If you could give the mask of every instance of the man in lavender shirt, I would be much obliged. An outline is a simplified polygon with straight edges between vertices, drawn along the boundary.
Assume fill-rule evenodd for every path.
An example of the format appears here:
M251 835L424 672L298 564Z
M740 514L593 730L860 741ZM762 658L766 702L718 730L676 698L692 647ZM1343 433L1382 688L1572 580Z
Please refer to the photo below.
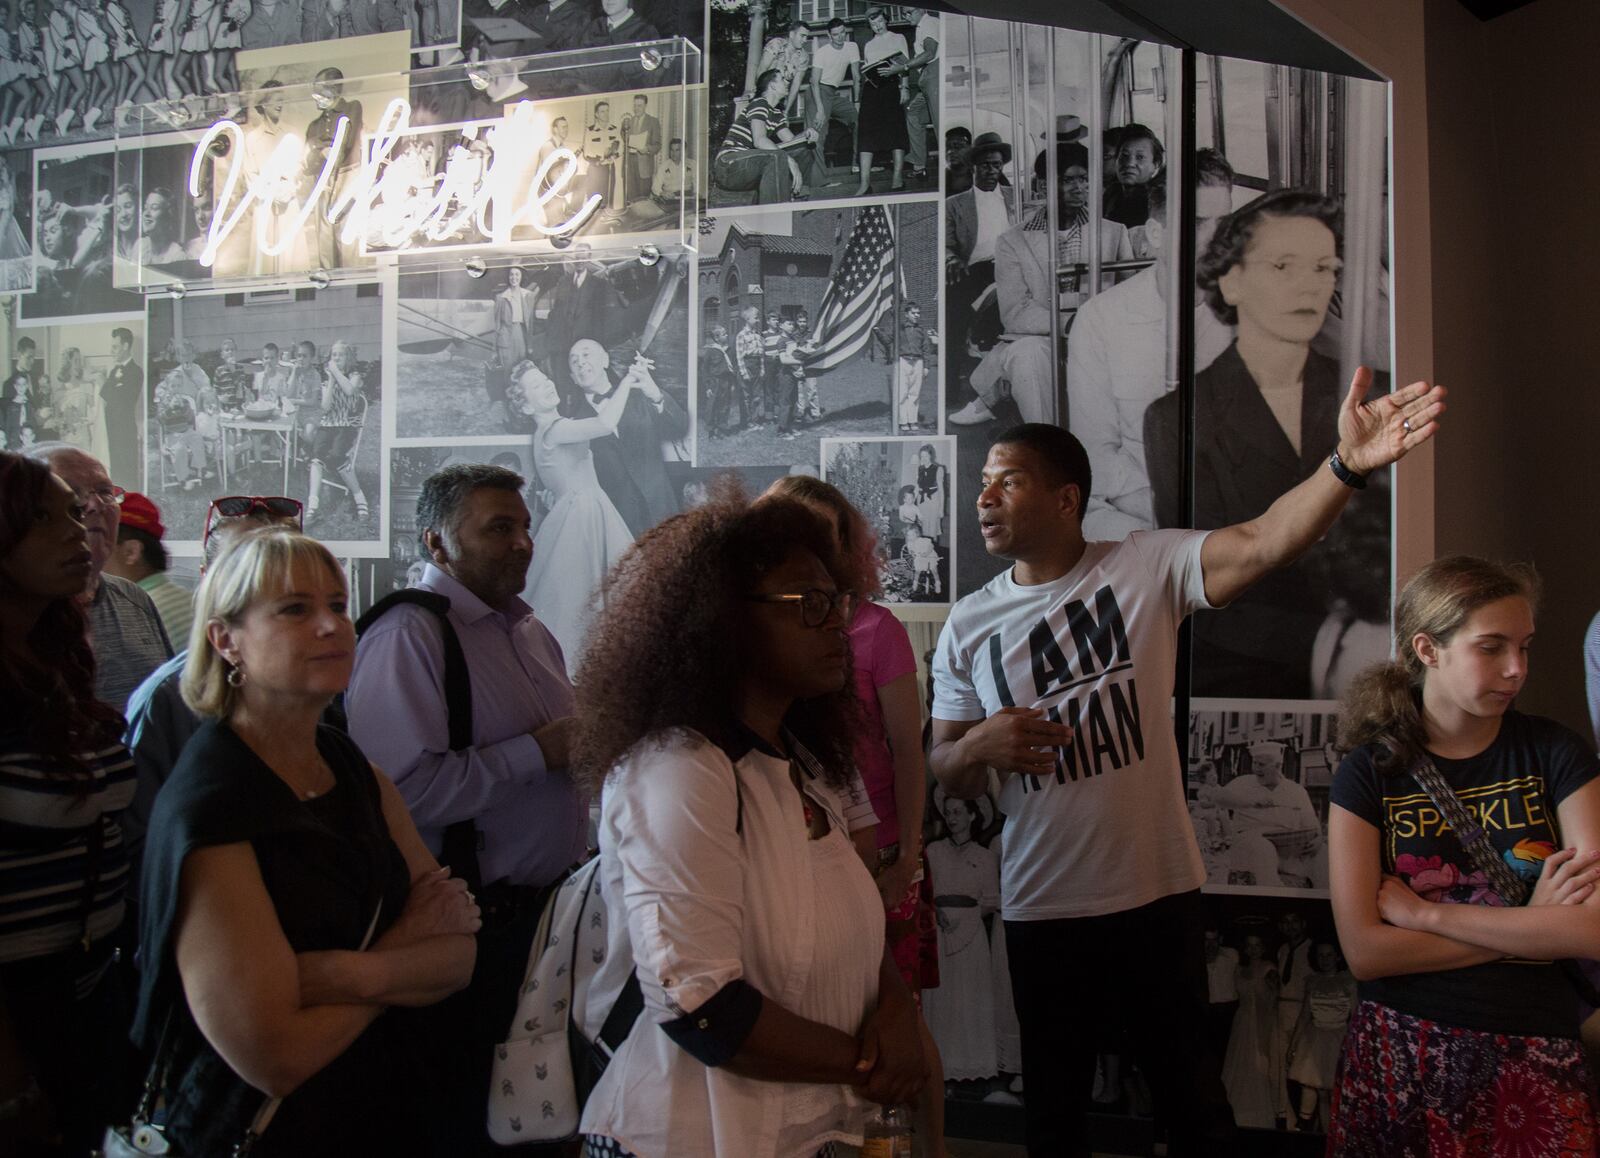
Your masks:
M346 702L351 736L397 786L425 840L438 853L446 826L469 820L475 823L484 920L471 986L427 1011L428 1055L438 1072L437 1152L444 1154L490 1153L484 1106L493 1046L506 1035L546 886L585 851L587 802L566 773L575 699L558 643L520 596L531 559L530 516L522 496L524 480L511 470L479 463L449 466L425 480L417 504L418 535L430 560L418 587L450 599L448 617L464 652L471 685L472 745L452 752L444 688L443 628L434 613L414 605L397 606L368 627L360 639Z

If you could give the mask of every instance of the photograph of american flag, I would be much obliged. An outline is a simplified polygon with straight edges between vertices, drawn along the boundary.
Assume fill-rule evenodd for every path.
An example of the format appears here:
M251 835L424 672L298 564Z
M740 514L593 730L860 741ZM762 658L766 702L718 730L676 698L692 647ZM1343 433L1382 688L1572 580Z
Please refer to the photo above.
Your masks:
M869 340L878 320L893 308L896 266L894 229L885 206L873 205L860 209L842 258L823 297L813 336L814 350L805 356L805 366L812 371L825 371L840 366L860 352Z

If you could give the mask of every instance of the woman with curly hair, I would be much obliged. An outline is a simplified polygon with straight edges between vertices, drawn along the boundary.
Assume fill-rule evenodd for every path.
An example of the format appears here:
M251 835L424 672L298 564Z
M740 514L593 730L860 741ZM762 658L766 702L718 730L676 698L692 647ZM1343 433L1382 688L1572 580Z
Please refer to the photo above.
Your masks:
M1430 563L1403 590L1395 607L1395 661L1370 668L1352 684L1341 718L1343 739L1353 747L1334 775L1329 823L1333 911L1360 1000L1345 1038L1331 1101L1330 1155L1361 1156L1458 1154L1550 1156L1596 1152L1597 1135L1593 1083L1579 1039L1578 993L1560 959L1600 957L1600 764L1587 744L1553 720L1522 714L1512 706L1525 681L1539 585L1532 570L1460 555Z
M578 678L581 729L574 764L596 792L604 785L600 838L602 887L622 914L643 993L644 1010L587 1103L582 1123L589 1154L665 1158L684 1154L808 1158L838 1141L859 1144L870 1100L890 1105L916 1100L929 1080L915 1005L885 947L882 900L848 840L845 798L851 778L855 709L847 631L856 600L828 528L800 503L777 497L752 506L730 490L655 527L624 555L605 583L606 618L594 625Z
M0 726L0 1153L86 1153L112 1116L126 1029L118 971L112 968L114 934L122 922L129 861L117 817L134 796L134 768L120 737L123 719L94 695L94 662L79 596L92 570L83 510L70 487L40 462L0 451L0 701L6 705L5 723Z

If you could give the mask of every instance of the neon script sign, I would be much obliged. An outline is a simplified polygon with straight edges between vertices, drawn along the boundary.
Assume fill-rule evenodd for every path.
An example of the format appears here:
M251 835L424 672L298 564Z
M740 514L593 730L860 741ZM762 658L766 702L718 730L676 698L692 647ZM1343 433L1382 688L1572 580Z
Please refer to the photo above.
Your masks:
M411 105L398 97L388 104L360 164L340 167L351 119L340 115L316 176L303 196L296 196L307 180L306 141L286 132L253 174L245 171L245 131L234 119L219 120L204 133L194 150L189 171L189 195L200 197L205 164L219 141L234 159L220 187L200 264L211 267L221 246L253 208L267 211L254 214L254 243L259 252L274 257L288 250L316 211L332 225L342 221L341 240L346 246L360 240L392 252L454 238L473 228L486 244L508 244L517 228L530 227L547 237L575 232L597 212L604 198L594 192L563 220L546 220L546 206L565 201L579 169L579 157L568 148L555 148L541 161L535 159L540 138L532 102L519 102L506 117L482 131L483 149L452 147L440 174L434 174L411 155L392 156L410 127Z

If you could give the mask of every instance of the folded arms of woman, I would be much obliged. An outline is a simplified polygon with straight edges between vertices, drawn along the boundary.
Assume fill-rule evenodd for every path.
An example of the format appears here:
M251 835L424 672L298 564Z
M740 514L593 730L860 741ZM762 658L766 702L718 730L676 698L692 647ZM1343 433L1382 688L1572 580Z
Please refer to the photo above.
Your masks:
M1600 956L1600 910L1589 904L1600 869L1593 857L1578 858L1564 852L1549 857L1534 896L1525 908L1431 903L1416 896L1402 881L1383 874L1379 830L1345 808L1330 808L1329 833L1333 907L1341 945L1353 974L1360 980L1468 967L1512 955L1537 958L1592 954L1590 950L1565 947L1587 941ZM1566 830L1566 802L1560 808ZM1569 800L1590 790L1585 787Z
M244 842L202 848L187 855L182 869L175 952L185 994L200 1030L228 1064L247 1082L272 1096L287 1095L337 1057L391 1004L428 1004L463 986L470 978L475 949L471 932L479 919L462 886L439 876L436 864L416 834L393 788L382 776L385 817L413 875L413 888L402 915L368 951L295 953L283 932L251 846Z

